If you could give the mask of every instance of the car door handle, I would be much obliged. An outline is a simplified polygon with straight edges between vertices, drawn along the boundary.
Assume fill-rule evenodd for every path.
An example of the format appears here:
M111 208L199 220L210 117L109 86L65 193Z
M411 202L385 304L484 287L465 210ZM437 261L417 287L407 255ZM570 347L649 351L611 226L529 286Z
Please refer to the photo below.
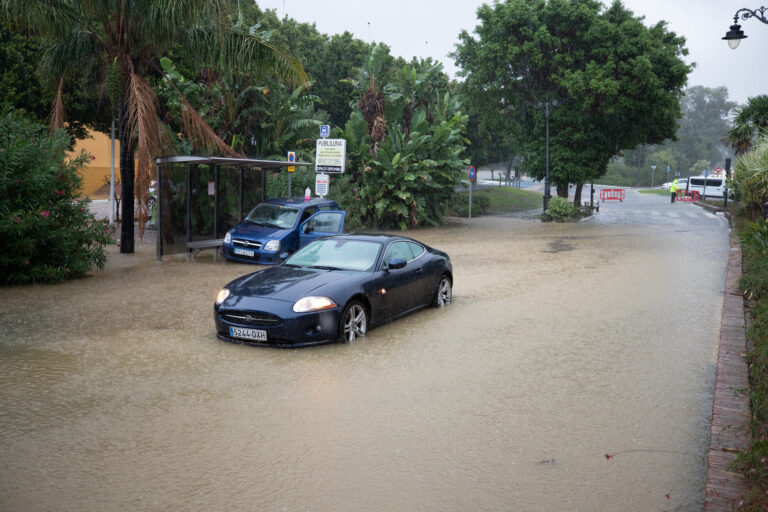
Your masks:
M415 274L416 272L417 274L422 272L422 268L418 268L415 270Z

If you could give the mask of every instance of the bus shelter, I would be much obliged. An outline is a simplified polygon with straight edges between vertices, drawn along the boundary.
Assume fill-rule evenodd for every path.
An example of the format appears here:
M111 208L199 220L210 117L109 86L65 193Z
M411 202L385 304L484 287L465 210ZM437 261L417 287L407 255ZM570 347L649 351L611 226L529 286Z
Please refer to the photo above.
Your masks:
M238 222L257 204L265 199L266 189L266 173L279 171L288 166L310 166L310 163L225 157L191 156L156 157L156 211L150 212L157 229L156 259L161 262L164 254L178 254L206 248L216 248L221 245L225 233Z

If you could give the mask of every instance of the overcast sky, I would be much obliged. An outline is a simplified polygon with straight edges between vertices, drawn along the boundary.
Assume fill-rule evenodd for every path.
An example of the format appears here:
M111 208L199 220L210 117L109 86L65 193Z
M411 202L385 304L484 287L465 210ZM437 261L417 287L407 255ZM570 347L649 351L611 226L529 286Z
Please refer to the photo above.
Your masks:
M362 40L382 42L390 46L392 54L409 60L413 57L431 57L441 62L450 76L455 77L456 68L448 53L452 52L462 29L472 33L477 23L476 10L481 5L493 1L471 0L387 0L383 1L363 0L256 0L261 9L275 9L280 19L285 15L302 22L315 23L321 33L332 34L349 31ZM667 21L669 29L686 38L689 52L687 61L696 63L695 69L689 76L688 86L701 85L709 87L727 86L730 100L743 104L749 97L768 93L768 70L763 49L768 49L768 26L753 18L740 23L747 37L736 50L731 50L722 38L732 23L735 12L742 7L755 8L760 6L756 0L709 0L624 0L624 4L637 15L645 16L646 26L662 20Z

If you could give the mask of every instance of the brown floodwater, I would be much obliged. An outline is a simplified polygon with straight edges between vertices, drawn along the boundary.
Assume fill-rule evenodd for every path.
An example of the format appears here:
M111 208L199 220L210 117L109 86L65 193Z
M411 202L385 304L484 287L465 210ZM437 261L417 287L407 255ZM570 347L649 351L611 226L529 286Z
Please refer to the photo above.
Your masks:
M355 343L291 350L239 346L216 340L211 307L219 287L254 267L217 262L203 252L192 264L173 257L155 263L153 245L138 243L136 255L121 255L112 246L106 271L63 285L0 288L0 511L99 510L280 510L347 511L431 510L622 511L700 510L703 499L709 426L728 245L728 225L715 221L686 226L684 217L673 223L648 225L612 223L549 224L512 218L484 217L408 234L449 253L455 268L454 303L442 310L426 310L375 330Z

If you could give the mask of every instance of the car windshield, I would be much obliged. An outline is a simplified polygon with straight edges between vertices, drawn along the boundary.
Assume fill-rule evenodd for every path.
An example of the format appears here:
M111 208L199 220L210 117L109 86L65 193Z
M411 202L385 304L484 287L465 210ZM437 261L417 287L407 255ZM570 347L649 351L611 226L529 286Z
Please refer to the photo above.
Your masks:
M305 266L319 268L362 271L369 270L375 263L381 247L380 243L368 241L341 239L332 237L314 241L292 255L285 261L284 265Z
M289 228L293 227L299 214L299 209L294 207L290 207L272 204L265 203L257 205L246 217L244 221L267 226L281 228Z

